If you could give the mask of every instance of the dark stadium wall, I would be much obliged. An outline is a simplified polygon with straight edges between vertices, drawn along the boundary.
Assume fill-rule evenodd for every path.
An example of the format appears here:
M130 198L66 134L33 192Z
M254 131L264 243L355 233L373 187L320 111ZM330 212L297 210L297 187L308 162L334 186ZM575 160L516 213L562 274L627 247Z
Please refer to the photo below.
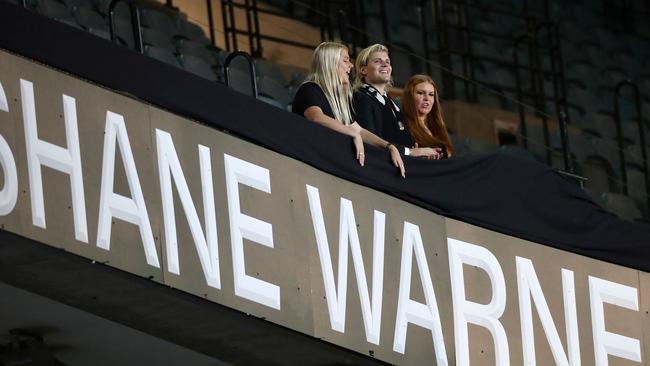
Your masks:
M520 365L535 359L539 363L602 365L623 359L644 363L649 345L650 278L647 273L516 238L445 217L392 196L334 176L306 164L194 121L3 51L0 57L0 161L3 170L0 197L0 224L3 229L152 280L367 355L395 364L482 365Z

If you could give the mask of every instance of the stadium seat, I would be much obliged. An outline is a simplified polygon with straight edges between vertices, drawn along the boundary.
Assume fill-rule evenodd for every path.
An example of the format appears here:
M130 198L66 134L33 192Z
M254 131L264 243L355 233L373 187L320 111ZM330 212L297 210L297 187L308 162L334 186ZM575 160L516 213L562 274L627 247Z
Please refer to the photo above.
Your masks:
M638 166L640 170L644 165L643 158L643 154L641 148L641 146L637 145L629 145L624 148L625 159L626 161L626 166L629 164ZM650 154L650 149L646 148L646 154ZM647 159L650 159L650 156L646 156Z
M88 0L58 0L61 2L66 6L71 9L76 8L81 8L92 9L94 6L93 2Z
M416 73L421 73L424 71L420 60L415 56L413 51L406 45L400 44L395 44L391 50L391 60L393 67L393 77L394 81L397 86L403 86L410 77L412 75Z
M384 34L384 31L381 19L375 16L368 15L365 20L365 33L368 39L368 44L380 43L384 43L386 42Z
M640 144L640 136L638 124L635 120L629 120L622 123L622 128L623 136L627 143L638 145ZM646 140L646 145L650 145L650 129L647 124L643 124L644 132L644 136ZM648 151L650 154L650 147Z
M135 42L132 28L130 20L120 19L115 19L115 24L114 31L118 42L123 45L129 47L127 48L135 49Z
M483 140L467 138L465 140L465 144L467 148L470 153L492 153L498 151L499 147L492 143Z
M608 162L600 158L591 157L581 162L581 175L587 178L586 186L596 191L618 191L618 186L614 180L612 169Z
M588 40L581 41L577 43L579 53L586 57L590 60L606 60L608 55L604 51L602 46L598 44L599 43L595 40L590 39Z
M610 48L620 43L620 38L615 34L609 30L603 27L599 26L596 26L588 28L589 33L595 36L595 38L598 42L600 46L606 49Z
M499 153L517 157L523 159L534 161L541 161L537 156L530 151L518 146L514 145L503 145L498 148Z
M567 64L567 79L568 81L576 83L584 88L595 86L597 80L600 80L598 69L590 61L584 60L577 60Z
M287 110L287 109L288 108L278 101L274 99L263 95L259 95L257 99L266 103L274 106L280 109Z
M173 41L169 34L158 30L154 28L141 28L142 39L144 44L154 46L158 48L162 48L171 52L176 51L176 46L172 43Z
M178 29L176 36L179 38L193 41L198 43L209 44L210 40L205 35L202 28L195 24L190 22L181 20Z
M173 66L177 67L181 67L177 57L170 51L164 48L154 47L156 46L145 45L144 52L146 55Z
M424 43L422 31L422 28L411 23L403 23L398 26L399 31L393 33L394 35L393 40L399 40L400 44L406 45L408 49L413 50L413 53L417 53L422 54L424 47Z
M274 80L281 85L286 86L288 83L280 68L275 64L271 62L266 61L257 59L255 61L255 65L257 76L261 78L264 77L269 78Z
M177 51L182 54L190 55L194 57L197 57L202 59L209 64L212 65L218 64L217 55L217 49L211 46L206 45L202 43L199 43L189 40L182 39L177 41Z
M613 169L613 174L619 175L620 170L620 166L619 151L618 144L614 140L610 139L606 139L594 137L595 138L588 138L589 142L590 142L589 157L596 157L608 162L608 163Z
M73 13L77 23L87 30L91 29L108 31L108 20L104 18L98 13L90 8L82 7L73 7Z
M602 70L602 76L600 84L602 88L608 89L613 91L619 83L628 79L629 79L628 73L620 67L608 67Z
M88 0L93 3L98 12L103 15L106 16L108 15L108 8L112 0ZM126 4L122 5L122 6L126 7ZM116 8L121 6L119 4Z
M211 81L217 81L217 76L214 71L208 63L201 58L196 57L191 55L185 55L181 54L180 56L182 65L185 70Z
M258 93L263 96L271 98L277 101L285 107L291 102L290 96L286 88L275 80L269 77L263 76L258 79Z
M477 89L477 93L478 99L481 105L494 108L500 109L504 108L505 103L502 94L502 90L496 90L492 88L486 88L478 85ZM479 80L484 77L478 77Z
M142 26L156 29L161 32L172 34L176 33L178 26L178 19L174 19L167 14L162 12L155 9L146 8L142 8L140 11L140 17Z
M592 135L607 139L614 139L616 135L616 126L612 115L601 113L597 113L590 116L591 117L584 121L578 121L577 125L583 129L586 132Z
M36 11L48 17L52 18L70 25L76 26L77 24L70 11L65 5L57 1L51 0L39 0L38 4L36 7Z
M248 71L244 71L240 69L234 68L230 68L228 72L229 78L229 87L241 93L251 96L253 96L253 92L251 84L251 76Z
M645 185L645 178L643 169L637 165L626 165L626 170L628 189L628 195L636 201L647 202L648 200L647 193Z
M601 194L601 199L604 208L622 218L628 220L634 220L643 218L643 215L641 211L636 205L634 201L630 198L621 194L610 192L605 192Z
M496 59L500 58L499 52L495 48L488 40L480 36L476 36L471 39L472 54L481 57L485 57L489 58Z

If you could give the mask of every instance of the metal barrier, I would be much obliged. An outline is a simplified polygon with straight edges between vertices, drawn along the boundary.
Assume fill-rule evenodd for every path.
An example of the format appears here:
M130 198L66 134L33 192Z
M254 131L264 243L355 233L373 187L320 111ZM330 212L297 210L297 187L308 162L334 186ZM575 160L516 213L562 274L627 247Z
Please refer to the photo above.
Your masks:
M144 50L143 41L141 29L141 25L140 14L138 8L133 0L112 0L110 4L108 9L109 29L111 41L114 42L116 41L115 27L115 19L114 15L115 7L122 1L127 1L129 5L130 10L132 31L135 45L137 51L143 54Z
M257 86L256 73L253 59L248 53L241 51L237 51L228 55L225 61L224 66L224 70L225 82L227 86L231 87L230 70L230 65L234 58L239 57L244 57L247 61L251 78L251 86L254 98L258 98L258 90Z
M517 99L522 102L525 97L520 72L519 50L522 43L527 41L529 58L529 66L531 89L529 95L533 96L533 103L536 109L542 112L538 115L542 119L544 146L550 147L550 140L544 88L544 76L549 74L544 73L542 57L540 51L540 33L546 29L546 41L548 45L549 57L551 67L550 74L553 87L553 99L559 124L562 150L565 169L571 173L575 171L570 157L568 137L566 126L570 120L566 95L566 83L564 75L558 26L555 22L546 21L539 23L534 19L529 19L528 34L519 37L514 41L513 56L517 94ZM520 123L524 140L524 147L528 149L526 123L526 116L523 105L519 104ZM552 155L551 150L546 148L546 161L548 165L552 165Z
M614 99L614 114L616 126L619 155L623 185L623 190L624 194L628 195L627 169L625 163L624 144L621 124L620 101L620 92L623 87L628 86L633 89L635 97L635 104L637 115L637 120L639 137L641 148L643 167L644 177L648 206L650 208L650 183L647 159L647 153L644 124L640 99L640 92L638 86L630 80L625 80L618 83L615 90Z
M226 46L227 51L239 50L237 35L243 35L248 38L251 54L255 57L262 57L263 53L261 41L266 40L285 44L301 48L313 49L317 46L273 36L262 34L259 24L259 14L269 14L275 16L287 18L292 18L283 13L269 9L259 8L257 5L257 0L245 0L243 4L230 0L221 0L221 8L223 21ZM241 30L237 28L235 13L235 8L243 9L246 15L247 29ZM325 34L321 32L322 37Z

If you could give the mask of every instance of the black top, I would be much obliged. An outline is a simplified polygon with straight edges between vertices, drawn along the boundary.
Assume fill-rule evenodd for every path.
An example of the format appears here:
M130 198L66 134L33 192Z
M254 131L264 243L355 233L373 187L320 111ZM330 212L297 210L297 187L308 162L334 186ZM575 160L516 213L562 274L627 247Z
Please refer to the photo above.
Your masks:
M404 151L402 147L414 147L414 142L405 122L403 122L402 114L398 106L394 103L390 97L381 95L375 88L368 84L364 84L353 96L353 103L356 120L359 124L367 130L390 142L402 146L400 150Z
M312 106L316 106L320 108L324 114L332 118L335 118L331 107L322 89L315 83L311 82L308 82L301 85L294 98L292 106L292 112L304 117L305 110Z

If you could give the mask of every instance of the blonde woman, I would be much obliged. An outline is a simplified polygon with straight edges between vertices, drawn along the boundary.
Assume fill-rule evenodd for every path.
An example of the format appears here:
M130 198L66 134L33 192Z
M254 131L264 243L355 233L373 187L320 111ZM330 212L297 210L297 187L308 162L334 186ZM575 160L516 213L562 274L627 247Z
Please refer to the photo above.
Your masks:
M409 131L408 127L404 121L401 110L387 93L392 85L392 67L388 50L384 45L374 44L362 50L358 55L356 61L356 70L354 86L353 103L357 122L364 128L382 138L394 143L404 155L435 159L439 158L441 152L440 148L416 147Z
M404 93L402 97L402 112L407 123L410 132L416 144L421 147L440 148L442 153L441 158L451 157L454 151L444 122L442 116L442 112L435 83L432 78L427 75L414 75L409 79L404 88Z
M297 92L292 105L292 111L310 120L321 124L329 128L352 137L356 152L356 158L362 167L365 161L364 142L379 147L388 149L393 163L400 171L401 176L405 177L404 166L398 149L392 144L380 138L363 128L353 120L351 109L351 90L349 76L353 66L349 56L348 50L344 45L333 42L323 42L314 51L310 73Z

